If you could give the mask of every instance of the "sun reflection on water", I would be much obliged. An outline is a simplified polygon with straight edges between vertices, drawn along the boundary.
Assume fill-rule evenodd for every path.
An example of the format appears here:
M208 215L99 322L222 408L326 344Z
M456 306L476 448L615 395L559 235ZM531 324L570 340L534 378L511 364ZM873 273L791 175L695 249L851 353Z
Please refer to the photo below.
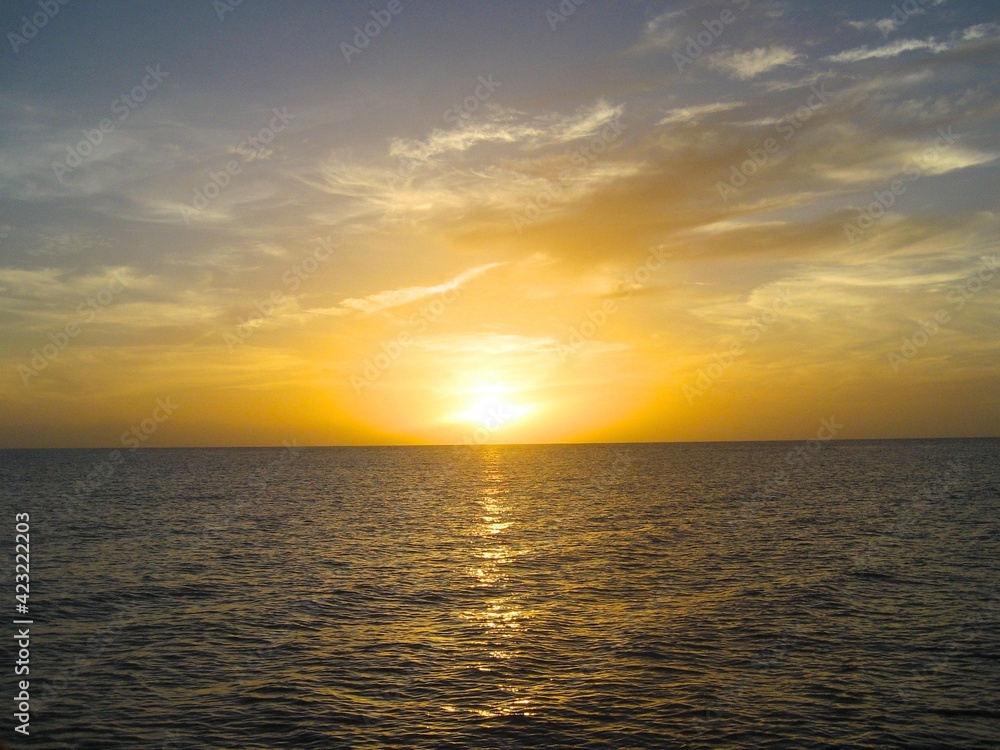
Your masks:
M512 504L507 496L506 478L498 465L499 455L484 452L483 458L487 463L483 477L484 485L478 503L479 517L473 520L470 530L471 552L477 562L466 570L484 595L478 608L462 612L463 619L473 622L481 629L482 656L475 665L477 671L494 676L495 682L488 692L491 697L482 705L471 707L473 712L484 718L514 715L532 715L531 701L514 681L519 658L523 656L524 631L530 616L524 607L523 597L510 573L511 565L524 550L514 548L509 540L517 525Z

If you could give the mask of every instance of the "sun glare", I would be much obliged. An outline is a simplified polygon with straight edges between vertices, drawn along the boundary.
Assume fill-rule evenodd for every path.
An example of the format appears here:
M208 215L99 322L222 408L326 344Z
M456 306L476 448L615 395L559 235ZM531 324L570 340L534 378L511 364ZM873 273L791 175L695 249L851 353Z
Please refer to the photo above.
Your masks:
M495 431L512 422L522 420L536 410L535 406L521 402L517 396L517 391L508 384L487 375L477 379L470 385L460 390L458 399L463 405L461 409L453 415L453 421L463 422Z

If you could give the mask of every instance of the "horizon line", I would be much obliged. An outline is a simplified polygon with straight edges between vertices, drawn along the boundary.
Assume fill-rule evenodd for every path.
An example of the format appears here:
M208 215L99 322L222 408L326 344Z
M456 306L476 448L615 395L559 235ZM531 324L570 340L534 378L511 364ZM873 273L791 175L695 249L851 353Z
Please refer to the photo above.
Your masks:
M686 445L760 443L798 443L816 441L827 443L840 442L937 441L946 440L1000 440L1000 435L984 435L978 436L894 437L832 438L822 440L815 438L736 440L658 440L636 441L587 441L500 443L382 443L360 444L321 444L299 445L287 441L281 444L255 445L182 445L160 446L112 446L106 445L88 446L0 446L0 451L85 450L121 450L129 452L148 450L257 450L294 448L300 450L343 448L479 448L604 445Z

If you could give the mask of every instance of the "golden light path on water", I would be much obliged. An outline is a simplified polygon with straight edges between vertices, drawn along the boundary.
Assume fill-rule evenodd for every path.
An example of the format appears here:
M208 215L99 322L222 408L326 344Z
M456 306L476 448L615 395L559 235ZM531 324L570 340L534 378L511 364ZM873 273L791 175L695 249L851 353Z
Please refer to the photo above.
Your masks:
M507 480L499 466L499 456L491 451L484 455L485 462L482 493L479 503L480 517L474 520L470 530L470 538L476 562L465 571L475 580L474 585L488 592L481 609L466 611L461 615L464 620L474 622L481 628L484 650L488 658L475 665L480 672L496 675L496 691L501 697L473 710L484 718L513 715L532 715L530 698L522 694L520 687L504 677L513 673L511 662L521 656L524 630L530 615L523 607L523 595L516 589L517 581L510 576L508 568L515 558L527 550L516 550L507 542L506 533L516 525L515 509L508 498Z

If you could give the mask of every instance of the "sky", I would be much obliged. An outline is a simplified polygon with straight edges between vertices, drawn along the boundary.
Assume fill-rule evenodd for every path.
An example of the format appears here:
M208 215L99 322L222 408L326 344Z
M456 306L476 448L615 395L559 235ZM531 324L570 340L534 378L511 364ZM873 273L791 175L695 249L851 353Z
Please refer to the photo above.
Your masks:
M188 0L173 2L5 2L0 70L0 447L52 447L768 440L982 436L1000 436L1000 268L998 234L1000 18L993 0L846 1L514 2Z

